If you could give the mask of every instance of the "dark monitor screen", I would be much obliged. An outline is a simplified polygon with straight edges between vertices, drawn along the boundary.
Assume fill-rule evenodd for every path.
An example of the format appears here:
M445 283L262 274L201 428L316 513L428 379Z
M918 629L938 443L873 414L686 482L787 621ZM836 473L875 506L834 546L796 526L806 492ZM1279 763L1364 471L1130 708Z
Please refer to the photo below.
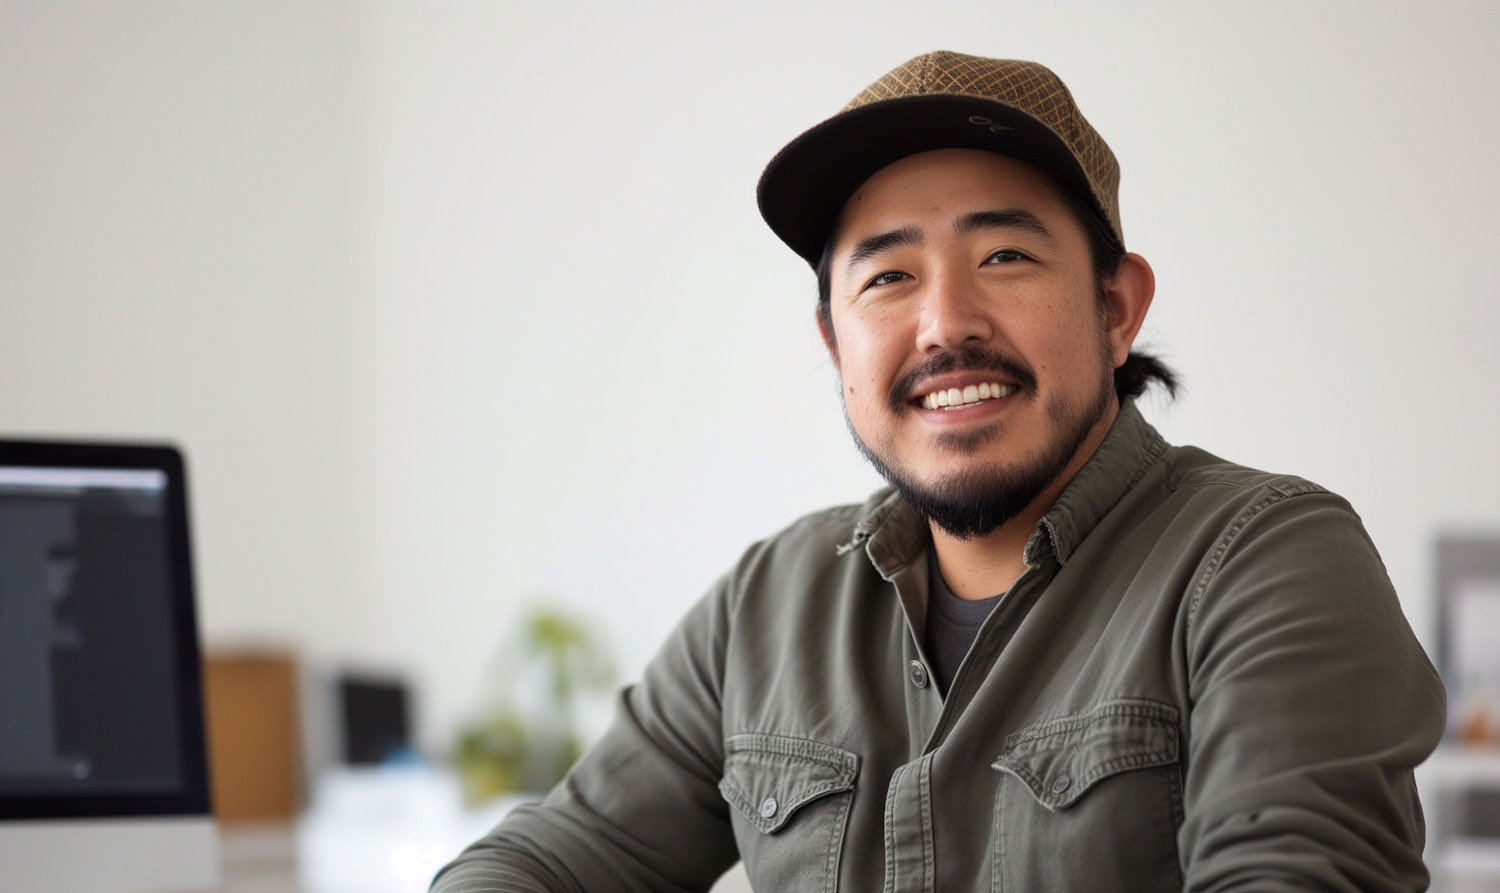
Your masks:
M181 455L171 447L0 441L0 819L207 814L209 805L198 646L188 534L186 481Z
M351 765L379 765L397 759L410 752L407 687L398 680L343 675L338 682L342 731L344 763Z

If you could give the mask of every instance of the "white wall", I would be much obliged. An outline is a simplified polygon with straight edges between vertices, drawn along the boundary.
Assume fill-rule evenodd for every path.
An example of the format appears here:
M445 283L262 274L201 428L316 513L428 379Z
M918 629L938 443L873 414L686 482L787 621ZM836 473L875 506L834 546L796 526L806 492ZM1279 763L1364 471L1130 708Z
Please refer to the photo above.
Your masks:
M0 1L0 426L10 431L171 436L188 444L196 474L205 628L211 639L279 636L325 657L403 665L423 683L424 737L434 744L465 708L519 604L544 591L593 614L614 635L626 675L636 674L670 624L747 544L809 508L861 498L876 482L850 447L812 321L811 275L758 221L752 191L761 167L780 145L906 57L935 48L1041 59L1059 71L1122 161L1126 242L1154 262L1160 289L1146 335L1188 378L1185 398L1145 408L1169 436L1250 464L1304 474L1345 493L1363 513L1420 632L1430 627L1428 547L1438 529L1499 526L1500 480L1490 471L1500 327L1487 259L1500 238L1500 127L1494 122L1500 13L1485 3L974 3L775 3L727 13L697 2L582 3L24 5Z
M373 631L350 570L364 559L353 506L367 485L355 476L368 300L356 292L356 140L360 22L349 4L0 1L0 430L7 434L170 440L186 449L191 479L203 627L218 641L287 643L310 650L337 651L367 640Z

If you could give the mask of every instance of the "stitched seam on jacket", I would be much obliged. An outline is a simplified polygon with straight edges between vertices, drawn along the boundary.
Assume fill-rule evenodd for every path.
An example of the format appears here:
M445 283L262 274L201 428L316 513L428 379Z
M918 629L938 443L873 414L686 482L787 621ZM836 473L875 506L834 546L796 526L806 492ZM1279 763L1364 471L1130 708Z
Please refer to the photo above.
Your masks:
M1037 802L1050 809L1065 808L1083 796L1098 781L1121 772L1170 765L1180 760L1175 733L1179 712L1169 705L1153 701L1132 699L1105 703L1085 713L1063 717L1038 724L1007 736L1003 743L1005 750L990 768L1013 775L1030 789ZM1050 794L1045 788L1045 779L1037 773L1029 760L1013 758L1016 752L1026 746L1069 735L1088 728L1107 724L1114 728L1149 728L1161 734L1160 743L1150 747L1151 742L1139 742L1129 751L1090 764L1064 798Z
M846 773L853 770L856 759L853 754L836 747L812 739L758 732L743 732L730 736L725 742L726 753L763 753L797 757L832 767Z
M740 733L725 741L726 769L734 763L736 757L765 755L775 757L786 757L836 770L835 777L808 783L787 792L779 810L771 817L762 816L757 798L741 788L734 773L727 771L718 786L722 797L763 833L770 834L779 830L803 807L830 794L851 791L857 774L858 760L855 755L813 740L756 733Z
M933 890L935 885L935 842L933 838L933 815L931 799L931 769L933 754L928 754L922 761L919 776L919 790L922 816L923 860L923 875L922 890L927 893Z
M1008 735L1001 744L1007 752L1021 744L1049 737L1063 731L1075 731L1091 724L1098 718L1113 717L1132 719L1160 720L1175 723L1178 719L1178 710L1164 703L1142 699L1106 701L1086 713L1069 715L1037 724Z
M885 815L885 847L886 873L884 893L894 893L895 887L895 834L894 827L896 794L898 790L901 777L907 770L907 766L901 766L892 774L887 793Z
M837 893L839 859L848 818L852 803L852 793L845 791L849 795L844 797L844 808L839 814L832 827L825 862L825 893Z
M1304 495L1329 493L1324 489L1310 482L1299 486L1287 487L1267 485L1272 492L1243 511L1233 522L1210 554L1203 571L1194 587L1188 610L1188 626L1192 626L1207 590L1222 565L1225 556L1242 532L1262 511L1285 500Z

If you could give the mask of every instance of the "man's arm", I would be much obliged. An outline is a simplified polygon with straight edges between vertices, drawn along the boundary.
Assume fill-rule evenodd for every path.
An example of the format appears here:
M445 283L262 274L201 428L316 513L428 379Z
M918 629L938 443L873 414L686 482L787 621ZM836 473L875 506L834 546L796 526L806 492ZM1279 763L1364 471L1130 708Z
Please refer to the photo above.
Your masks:
M706 891L738 858L725 803L716 788L724 772L720 698L730 608L727 582L723 581L676 628L647 670L641 683L622 692L613 725L542 804L520 808L442 871L434 882L433 893L488 893L530 891Z
M1444 725L1445 698L1440 680L1411 632L1380 560L1354 513L1342 499L1311 488L1258 504L1241 516L1206 563L1195 592L1187 639L1192 711L1187 752L1184 824L1179 839L1189 890L1312 889L1377 891L1425 889L1428 875L1422 861L1424 828L1412 771L1438 744Z

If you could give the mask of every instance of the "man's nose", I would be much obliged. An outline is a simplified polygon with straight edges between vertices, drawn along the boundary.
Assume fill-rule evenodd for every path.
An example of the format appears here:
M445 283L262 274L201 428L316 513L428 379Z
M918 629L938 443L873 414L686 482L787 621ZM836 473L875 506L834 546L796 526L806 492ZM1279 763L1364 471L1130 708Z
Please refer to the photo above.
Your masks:
M955 348L969 341L986 342L993 337L994 331L985 294L971 278L960 274L947 273L930 279L922 304L922 314L918 331L918 347L924 352Z

